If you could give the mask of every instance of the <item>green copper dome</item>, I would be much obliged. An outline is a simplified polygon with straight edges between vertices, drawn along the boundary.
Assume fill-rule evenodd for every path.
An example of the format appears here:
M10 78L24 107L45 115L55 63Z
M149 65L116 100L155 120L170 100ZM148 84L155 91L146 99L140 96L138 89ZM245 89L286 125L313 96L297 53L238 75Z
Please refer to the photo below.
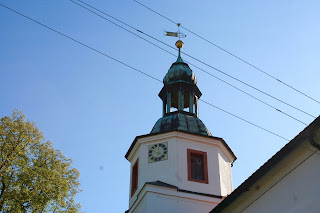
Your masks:
M190 132L191 133L206 136L212 136L210 132L199 118L193 114L183 111L178 111L170 113L169 113L165 116L159 119L154 126L151 132L152 133L161 133L171 131L173 130Z
M162 106L163 117L158 120L150 133L161 133L171 131L182 131L204 136L212 136L210 132L198 117L198 100L202 94L196 84L197 80L193 72L189 67L182 59L180 50L184 43L180 40L175 43L179 51L178 58L170 67L163 80L164 85L159 94L159 96L162 100ZM186 108L189 111L185 111Z
M165 76L163 80L164 85L171 84L178 82L183 82L188 83L194 85L197 83L197 79L193 72L189 67L188 64L183 61L181 57L180 51L179 49L179 53L177 61L174 63L172 65Z

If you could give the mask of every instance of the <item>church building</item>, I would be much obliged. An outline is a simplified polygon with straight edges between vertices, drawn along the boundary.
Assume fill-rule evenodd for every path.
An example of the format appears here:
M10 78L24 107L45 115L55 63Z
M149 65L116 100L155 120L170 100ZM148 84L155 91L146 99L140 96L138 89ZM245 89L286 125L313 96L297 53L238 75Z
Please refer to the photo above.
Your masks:
M131 165L130 179L129 208L126 212L131 213L164 213L178 212L189 213L193 212L202 213L207 213L220 203L225 197L233 191L231 167L236 157L225 141L221 138L213 136L203 123L198 117L199 113L198 100L202 95L197 85L197 79L193 72L186 63L182 60L180 50L184 43L180 40L175 43L179 51L177 60L171 66L163 80L164 85L159 95L163 103L162 111L163 115L155 124L150 134L138 136L134 140L125 156Z

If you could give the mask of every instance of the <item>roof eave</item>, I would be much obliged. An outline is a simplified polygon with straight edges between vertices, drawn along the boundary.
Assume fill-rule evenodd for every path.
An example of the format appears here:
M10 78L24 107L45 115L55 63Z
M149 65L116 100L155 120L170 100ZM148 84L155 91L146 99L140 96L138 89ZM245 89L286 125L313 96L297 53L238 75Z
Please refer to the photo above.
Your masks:
M245 192L258 181L277 164L294 151L301 144L306 140L307 140L311 137L314 137L316 131L319 131L320 127L320 115L308 126L302 131L293 139L289 142L272 157L255 172L236 189L225 199L209 213L216 213L220 212L225 209Z

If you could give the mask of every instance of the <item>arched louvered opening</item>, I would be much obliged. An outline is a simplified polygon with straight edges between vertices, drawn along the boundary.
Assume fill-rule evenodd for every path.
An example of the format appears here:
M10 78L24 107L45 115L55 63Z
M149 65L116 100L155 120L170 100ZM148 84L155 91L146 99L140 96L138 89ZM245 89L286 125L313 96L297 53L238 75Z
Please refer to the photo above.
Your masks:
M167 113L173 112L176 111L182 111L187 108L190 113L195 113L198 117L198 98L194 93L194 92L187 89L185 90L178 90L169 91L169 89L162 99L163 101L163 116Z

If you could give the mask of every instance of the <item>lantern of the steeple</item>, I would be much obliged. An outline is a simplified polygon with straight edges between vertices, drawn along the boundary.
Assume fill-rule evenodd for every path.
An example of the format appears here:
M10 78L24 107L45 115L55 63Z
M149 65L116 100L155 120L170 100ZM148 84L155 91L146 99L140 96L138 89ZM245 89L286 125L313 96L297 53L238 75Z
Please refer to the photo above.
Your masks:
M177 48L178 46L179 52L178 57L175 63L174 62L163 79L164 86L158 96L163 100L163 115L172 111L172 107L178 110L182 110L185 108L189 108L189 113L195 113L198 117L198 113L197 100L202 95L200 91L196 85L197 79L193 72L190 68L187 63L182 60L180 50L183 46L183 42L179 39L176 43Z
M211 136L209 131L198 117L199 114L198 101L202 94L196 84L197 82L197 78L187 63L185 63L181 57L181 49L184 45L182 41L178 40L175 45L179 49L178 58L171 66L163 80L164 85L158 96L163 100L163 117L158 120L151 132L152 133L164 132L174 130L180 130L202 135Z

